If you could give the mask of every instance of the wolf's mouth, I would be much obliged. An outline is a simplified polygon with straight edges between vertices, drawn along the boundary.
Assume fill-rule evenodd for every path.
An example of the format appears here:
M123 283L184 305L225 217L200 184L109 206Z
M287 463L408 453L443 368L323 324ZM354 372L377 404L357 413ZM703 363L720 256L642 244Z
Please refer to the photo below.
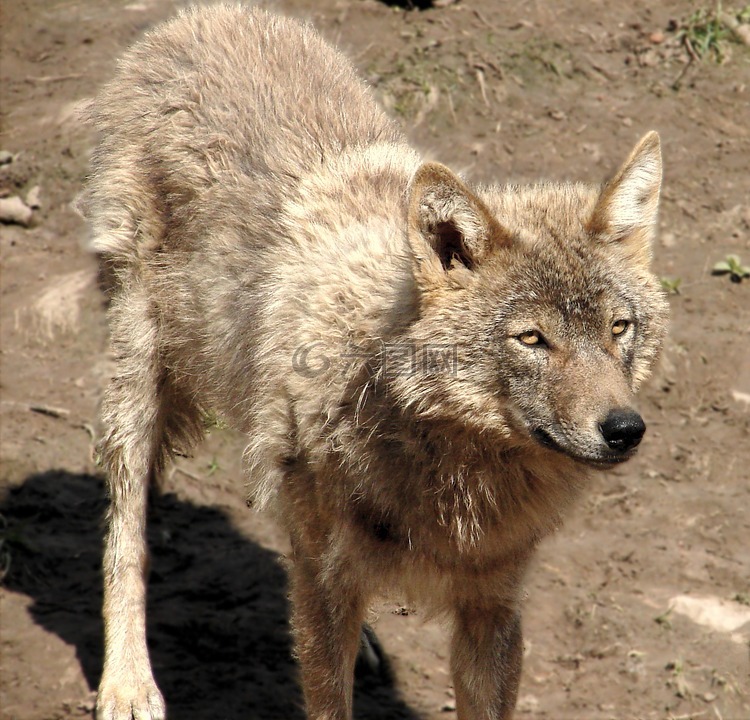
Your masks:
M634 453L630 452L602 457L586 457L578 454L564 447L547 432L541 428L536 428L531 431L532 436L540 445L565 455L576 461L581 462L594 467L604 467L614 465L622 462L630 458Z
M532 436L543 446L568 454L546 431L540 428L537 428L532 431Z

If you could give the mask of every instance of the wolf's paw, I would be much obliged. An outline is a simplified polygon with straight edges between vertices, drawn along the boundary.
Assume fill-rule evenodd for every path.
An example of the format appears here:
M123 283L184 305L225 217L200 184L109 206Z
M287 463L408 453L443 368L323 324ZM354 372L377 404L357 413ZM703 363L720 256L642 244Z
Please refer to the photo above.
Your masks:
M103 678L99 688L96 709L96 720L165 720L166 716L165 704L161 694L152 678L142 681L111 682Z

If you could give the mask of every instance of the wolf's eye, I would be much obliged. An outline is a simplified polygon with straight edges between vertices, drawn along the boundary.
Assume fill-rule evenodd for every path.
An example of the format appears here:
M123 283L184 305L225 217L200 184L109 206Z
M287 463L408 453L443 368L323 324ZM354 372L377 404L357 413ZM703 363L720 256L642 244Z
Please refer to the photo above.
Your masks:
M621 336L627 330L630 325L630 321L624 319L620 319L613 323L611 330L613 336Z
M530 330L524 332L517 336L517 339L522 343L528 346L546 346L547 344L543 336L537 330Z

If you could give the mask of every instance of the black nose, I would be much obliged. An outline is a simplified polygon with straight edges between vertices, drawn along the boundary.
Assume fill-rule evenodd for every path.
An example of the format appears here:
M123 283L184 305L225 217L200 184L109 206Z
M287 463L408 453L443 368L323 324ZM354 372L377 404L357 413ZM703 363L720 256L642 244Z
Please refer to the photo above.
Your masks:
M606 418L599 426L602 436L610 448L621 452L625 452L637 446L640 442L646 429L645 423L640 415L633 409L617 408L610 411Z

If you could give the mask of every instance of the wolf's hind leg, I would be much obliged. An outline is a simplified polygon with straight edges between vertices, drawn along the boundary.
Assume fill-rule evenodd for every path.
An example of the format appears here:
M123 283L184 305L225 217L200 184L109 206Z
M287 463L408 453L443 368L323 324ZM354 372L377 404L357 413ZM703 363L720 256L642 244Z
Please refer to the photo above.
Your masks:
M359 678L375 676L387 681L392 681L390 665L379 640L372 627L365 622L361 628L360 643L355 666L355 678Z
M193 406L180 398L159 359L158 332L145 291L132 287L114 300L110 310L111 340L117 363L117 372L105 395L102 408L104 433L100 446L100 459L107 474L110 505L104 553L104 604L105 658L97 702L97 720L164 720L165 702L152 676L146 641L146 580L148 561L146 537L146 516L149 486L167 458L169 448L175 440L183 442L199 434L199 415ZM185 421L179 429L178 421Z

